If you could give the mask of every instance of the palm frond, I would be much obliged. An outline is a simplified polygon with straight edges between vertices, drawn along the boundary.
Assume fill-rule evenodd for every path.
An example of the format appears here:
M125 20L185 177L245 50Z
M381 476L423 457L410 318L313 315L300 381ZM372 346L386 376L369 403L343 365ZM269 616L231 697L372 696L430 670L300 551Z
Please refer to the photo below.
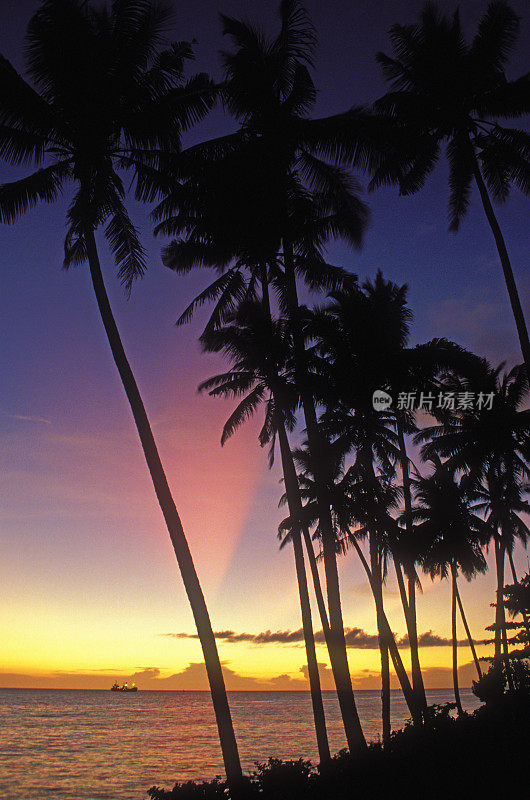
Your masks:
M479 22L478 31L472 43L470 50L470 56L478 73L482 71L487 73L491 71L500 72L507 60L516 42L519 30L520 18L510 6L503 0L495 0L489 4L484 15Z
M115 195L112 215L105 229L105 235L114 254L116 263L118 267L118 276L127 294L130 294L134 281L138 278L142 277L146 269L145 252L139 238L138 232L119 197Z
M56 112L17 72L8 60L0 54L0 122L8 126L42 138L45 141L53 140L64 127Z
M263 385L257 385L239 404L230 416L224 425L221 440L221 446L232 436L241 425L253 416L263 399L265 392Z
M473 155L468 137L464 134L453 136L447 146L447 156L450 170L449 177L450 196L449 201L449 230L457 231L469 205L470 200L471 186L473 178Z
M201 292L187 307L177 320L176 325L181 326L190 322L196 310L205 304L214 300L226 289L232 279L234 273L234 269L230 269L219 277Z
M174 17L174 10L170 4L145 0L112 0L110 19L112 25L115 42L115 54L114 73L118 81L128 80L132 76L136 81L153 61L169 30L171 22Z
M12 182L0 185L0 222L5 223L12 223L21 215L41 201L51 203L55 201L61 194L65 180L71 176L72 166L69 159L38 170L28 177Z

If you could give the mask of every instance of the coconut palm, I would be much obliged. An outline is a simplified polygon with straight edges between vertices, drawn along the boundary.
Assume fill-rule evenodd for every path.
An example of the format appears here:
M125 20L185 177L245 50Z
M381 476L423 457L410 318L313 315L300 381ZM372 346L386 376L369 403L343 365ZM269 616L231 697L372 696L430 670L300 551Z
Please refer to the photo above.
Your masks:
M519 511L520 485L530 474L530 411L523 406L528 387L525 371L518 366L503 374L503 364L494 369L483 360L479 370L469 379L446 381L446 389L452 392L455 410L441 419L439 425L426 427L416 437L416 442L425 442L421 453L427 458L437 455L447 460L451 470L468 476L468 480L475 490L482 491L483 509L490 517L490 532L494 542L497 580L497 594L495 648L495 657L500 658L504 613L503 608L504 564L506 551L511 549L517 531L524 532L510 513ZM475 399L475 403L464 403L466 397Z
M396 490L386 480L377 478L368 459L358 457L353 465L345 470L345 463L349 448L340 440L335 440L327 452L333 460L330 472L335 478L328 488L333 516L333 521L338 552L344 552L350 547L354 547L366 573L375 602L382 664L382 705L384 741L388 742L390 720L389 713L389 674L388 653L391 658L407 704L414 722L421 724L420 707L417 703L386 615L382 596L384 565L388 549L387 540L395 535L397 524L387 511L396 501ZM297 449L293 454L299 469L298 479L304 501L304 517L307 525L314 528L314 538L322 539L318 510L316 486L312 470L311 455L306 447ZM293 526L293 520L289 517L280 522L279 534L285 543ZM370 546L370 565L358 541L368 536ZM362 527L352 530L353 523L360 523ZM359 431L369 426L360 422Z
M254 413L260 405L265 404L265 419L259 438L262 447L273 439L270 460L272 465L274 441L278 436L287 498L292 519L296 520L291 537L293 545L313 711L319 758L322 765L329 763L330 756L321 691L306 573L302 545L302 509L295 467L288 439L287 428L292 428L295 420L293 413L299 400L289 373L290 345L285 320L272 320L268 309L259 302L242 304L224 326L202 335L201 340L205 351L224 353L232 362L230 371L201 382L199 391L208 391L211 396L240 398L237 406L223 427L222 444Z
M190 45L176 42L164 49L164 37L172 17L169 7L146 0L115 0L108 10L96 10L82 0L44 0L30 21L27 38L28 73L33 85L22 79L5 58L0 62L0 87L1 155L15 165L34 163L42 166L28 177L0 187L0 219L9 224L38 202L54 202L70 185L74 193L67 214L68 230L65 243L65 267L88 262L95 294L112 353L128 399L156 493L169 532L202 645L227 776L233 787L240 783L242 772L220 662L207 608L182 525L169 488L139 391L124 351L105 288L94 233L104 225L104 235L114 255L120 279L128 292L146 268L144 251L125 207L124 172L136 180L136 199L153 199L158 188L151 175L173 159L179 148L181 132L206 114L214 99L210 81L203 74L186 81L183 76L184 63L192 54Z
M326 124L314 125L307 115L315 100L316 92L309 72L316 36L304 9L296 0L283 0L280 5L281 28L277 36L270 41L250 25L222 15L224 33L231 39L233 50L223 54L225 73L222 94L225 106L241 126L236 134L206 143L187 153L190 162L229 157L241 146L243 154L247 148L268 167L260 171L244 201L257 214L251 226L259 246L261 260L282 268L283 276L280 300L289 320L295 351L296 382L300 389L309 442L317 464L324 465L326 444L319 429L314 400L310 390L297 290L297 277L312 286L324 284L330 271L323 256L323 246L329 238L341 236L356 247L360 244L367 217L367 208L357 195L357 186L348 172L319 158L318 153L330 148L337 129L332 127L326 139ZM333 528L325 488L327 481L319 466L318 480L322 523L325 529L324 558L330 627L331 661L349 748L353 751L365 745L351 684L345 644ZM169 194L167 212L177 221L174 231L181 232L178 210L180 189L176 188L174 200ZM209 220L206 231L199 227L191 231L193 246L208 244L211 231ZM166 252L166 262L171 267L174 253L170 246ZM267 213L262 215L262 197L266 200ZM231 251L239 256L243 248L239 245ZM228 231L234 231L236 227L231 220ZM184 226L189 239L190 226ZM254 178L255 168L249 174Z
M406 303L407 285L399 286L387 280L379 270L374 281L366 281L361 288L330 292L330 303L310 321L309 331L316 338L318 350L323 357L322 367L329 393L327 419L332 423L335 436L353 435L350 444L359 444L359 436L365 435L367 445L386 442L386 448L374 453L374 463L382 457L388 471L395 461L399 463L405 509L404 524L392 541L392 555L402 602L410 646L413 684L419 706L425 709L427 704L420 666L416 611L416 589L419 582L415 567L416 545L410 514L412 505L410 469L405 436L417 430L414 421L414 411L400 401L412 394L435 397L439 378L447 373L465 374L476 369L477 358L450 341L439 338L412 348L408 346L411 312ZM385 390L393 400L391 408L386 412L374 411L372 402L374 390ZM403 576L404 569L407 579L407 588Z
M530 530L519 514L530 513L530 505L522 498L526 487L516 473L499 467L499 464L492 463L488 468L483 482L475 492L476 501L473 507L483 514L491 529L491 537L494 546L497 582L496 612L494 628L495 658L499 659L502 645L506 674L510 684L511 674L504 603L505 558L507 554L513 566L513 549L517 540L525 544L530 536Z
M411 515L416 525L416 534L420 539L423 551L421 561L423 568L433 579L438 576L443 579L451 575L451 615L453 666L453 683L456 704L459 714L463 713L460 696L458 678L457 601L458 588L457 581L459 570L469 582L477 573L485 572L487 568L481 545L488 539L489 531L487 523L471 511L469 501L448 466L435 457L432 462L435 471L428 477L417 480L415 490L417 504Z
M530 375L530 346L527 328L505 242L490 199L501 202L506 200L513 185L526 194L530 191L530 137L525 131L501 126L497 120L519 118L530 110L529 73L513 81L507 80L504 69L517 38L520 18L504 0L495 0L489 4L470 45L464 39L458 11L450 18L440 15L434 3L426 3L418 24L394 25L390 30L393 58L378 52L377 59L392 89L376 103L376 108L409 133L408 154L398 153L399 148L388 147L389 157L379 163L373 175L372 186L397 182L403 195L419 191L439 159L441 145L445 143L449 169L449 230L457 231L469 205L472 183L476 183L487 220L493 233L502 267L526 368Z
M384 621L383 588L387 570L387 559L391 552L391 543L396 534L397 523L390 513L397 508L398 493L389 475L375 475L372 450L368 448L359 448L356 455L355 463L347 472L348 487L347 492L352 520L361 524L360 528L349 533L348 540L356 546L357 538L367 536L369 545L370 570L369 579L375 602L381 664L382 694L383 743L389 745L391 732L389 647L391 636ZM417 709L415 705L411 710L413 719L418 719Z

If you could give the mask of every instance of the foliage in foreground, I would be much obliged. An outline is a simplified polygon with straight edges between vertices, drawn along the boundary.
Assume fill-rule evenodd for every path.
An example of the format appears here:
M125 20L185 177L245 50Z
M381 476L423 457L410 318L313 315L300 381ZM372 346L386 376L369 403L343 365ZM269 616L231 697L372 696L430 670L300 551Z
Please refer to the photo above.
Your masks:
M248 780L243 800L296 800L303 798L310 800L345 800L359 796L366 800L377 800L391 796L407 796L409 800L450 800L470 796L479 797L483 800L498 798L498 778L504 774L512 796L526 796L527 784L526 766L530 737L528 722L530 711L530 694L517 694L506 694L499 703L484 706L473 713L453 719L450 706L434 708L430 724L419 730L410 725L392 734L390 745L385 751L380 744L371 744L364 755L352 757L344 750L335 756L329 769L320 772L305 760L285 761L270 758L267 764L259 764ZM209 782L176 784L172 791L154 787L147 792L152 800L226 800L230 796L225 782L216 779Z

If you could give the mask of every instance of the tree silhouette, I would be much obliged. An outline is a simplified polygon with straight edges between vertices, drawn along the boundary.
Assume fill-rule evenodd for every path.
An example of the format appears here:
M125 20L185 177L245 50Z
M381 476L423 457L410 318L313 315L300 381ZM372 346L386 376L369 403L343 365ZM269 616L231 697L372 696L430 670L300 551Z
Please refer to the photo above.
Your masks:
M489 534L488 524L470 510L469 501L447 464L442 464L439 458L433 457L434 471L431 476L416 481L416 497L418 502L411 515L416 525L416 533L423 543L422 566L432 577L447 578L449 572L451 577L451 608L453 664L453 684L458 713L463 714L458 684L457 635L457 578L459 569L469 582L476 573L486 571L487 566L481 547Z
M408 132L407 148L387 146L387 159L382 157L373 171L372 187L386 183L398 183L401 193L406 195L419 191L439 159L441 143L446 143L446 154L449 164L449 230L457 231L469 205L472 182L476 184L498 251L528 375L530 375L530 345L527 328L505 242L490 199L500 202L507 200L511 186L515 186L527 195L530 190L530 137L525 131L500 126L496 120L519 118L530 110L530 73L512 81L506 79L504 68L517 37L520 19L505 1L495 0L489 4L471 44L467 44L462 33L458 10L451 19L440 15L435 3L426 3L418 23L410 25L394 25L390 30L393 58L379 52L376 57L393 89L376 103L376 108Z
M430 458L437 455L446 460L450 469L463 475L468 474L467 480L476 493L482 491L483 511L488 515L495 551L497 586L495 657L500 657L504 626L503 594L506 551L512 549L515 531L524 532L510 512L517 512L520 499L520 484L530 476L530 412L522 407L528 387L525 371L517 367L502 375L503 364L493 370L483 359L474 374L467 378L446 380L445 386L455 399L463 392L471 393L478 401L469 407L447 412L438 425L425 427L416 437L416 441L425 443L422 449L423 457Z
M259 438L262 446L278 437L285 485L291 515L296 522L291 533L293 546L315 727L320 764L327 765L331 760L323 706L302 543L302 509L296 472L286 429L294 426L294 411L299 401L289 373L290 344L285 320L274 321L261 303L246 302L241 305L224 326L204 334L201 338L205 351L221 352L233 362L230 371L204 381L199 386L199 391L208 391L210 395L239 398L238 404L223 427L222 444L247 420L252 416L261 404L265 404L265 419Z
M295 0L283 0L280 5L280 33L270 40L250 25L222 15L223 30L233 43L233 49L223 54L225 73L222 95L225 106L240 124L239 132L198 146L188 153L189 164L233 157L240 146L243 157L248 152L268 169L252 167L244 184L250 190L235 205L244 209L238 226L246 223L249 208L256 215L249 228L256 235L232 242L228 249L238 260L243 254L253 270L259 260L264 283L268 283L271 269L281 268L283 274L278 284L280 304L288 319L294 344L296 380L300 392L310 446L315 455L315 463L324 464L326 444L319 429L314 400L310 391L296 280L301 279L311 287L331 286L347 279L343 270L331 270L323 256L323 247L331 237L341 237L356 247L360 244L367 217L367 208L357 195L357 185L346 170L319 157L338 135L335 126L309 119L308 113L315 101L316 91L309 72L315 43L314 30L303 7ZM326 476L320 473L317 477L322 523L327 531L324 547L324 560L330 624L330 657L349 748L352 752L365 746L352 689L345 644L333 529L325 490ZM225 230L219 222L217 211L204 217L201 205L196 203L192 214L199 214L197 225L179 217L179 195L186 196L186 190L176 187L160 210L169 215L167 232L185 232L188 237L168 246L164 256L168 266L176 266L189 241L196 263L213 263L202 257L211 245L226 242L227 234L237 233L236 219L230 219ZM226 297L230 306L234 298Z
M410 468L404 436L417 430L413 411L400 404L400 397L421 391L427 396L434 397L441 377L447 374L465 374L477 368L477 358L459 346L445 339L437 339L409 348L411 312L406 303L407 288L386 280L379 270L374 281L366 281L362 287L330 292L330 302L308 325L308 333L316 338L318 350L322 356L323 383L328 391L326 418L335 436L355 447L363 445L374 449L374 463L381 461L387 472L399 463L405 511L403 518L404 527L399 528L391 541L392 554L410 643L413 684L418 706L425 711L427 705L420 664L416 612L416 589L419 582L415 567L417 548L410 515L412 506ZM375 390L386 390L394 401L386 412L373 411L373 395ZM407 579L407 588L403 576L404 569Z
M164 50L162 45L172 16L170 8L147 0L114 0L109 10L97 11L81 0L44 0L30 21L27 36L28 71L35 88L22 79L4 57L0 63L0 154L13 164L45 164L30 176L0 187L0 220L9 224L38 202L54 202L70 184L75 192L68 210L64 265L68 267L88 261L95 294L113 356L129 402L156 493L169 532L197 628L205 660L227 776L234 788L240 783L242 772L220 662L207 608L193 561L159 456L139 390L126 357L104 285L94 232L102 226L118 267L118 275L128 292L146 268L144 251L126 209L123 172L132 173L137 200L152 200L158 193L158 174L178 153L181 132L206 115L214 96L209 79L203 74L186 81L183 76L184 62L192 56L190 45L177 41Z

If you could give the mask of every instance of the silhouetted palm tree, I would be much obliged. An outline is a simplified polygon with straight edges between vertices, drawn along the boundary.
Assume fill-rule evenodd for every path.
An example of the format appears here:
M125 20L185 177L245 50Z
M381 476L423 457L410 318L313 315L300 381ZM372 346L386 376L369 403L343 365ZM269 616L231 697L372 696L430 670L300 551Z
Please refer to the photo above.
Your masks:
M387 558L391 555L391 540L395 537L396 521L391 515L391 511L397 509L398 493L396 487L391 484L391 476L375 475L372 448L358 449L354 465L347 472L348 487L347 492L352 520L361 524L361 528L350 532L348 540L355 544L357 537L367 536L369 545L370 571L369 579L375 602L380 654L381 658L383 738L383 744L389 745L391 732L389 651L390 637L384 622L383 587L387 570ZM415 707L411 710L413 717L417 717L417 711Z
M222 444L247 420L252 416L261 404L266 404L265 419L259 438L263 446L272 440L271 461L273 456L274 440L278 435L287 498L291 515L296 522L291 533L299 594L315 727L320 763L324 765L330 762L330 756L316 654L309 596L302 544L302 508L296 472L286 429L294 426L294 413L298 400L289 372L290 348L286 323L282 320L274 321L260 302L242 304L226 325L201 336L204 349L209 352L223 352L232 362L231 370L200 383L199 391L208 391L210 395L240 398L237 406L223 427Z
M1 154L13 164L45 164L30 176L0 187L0 219L8 224L39 201L54 202L71 183L75 193L68 211L64 266L88 262L97 302L108 339L132 411L156 493L171 538L203 650L227 776L232 786L239 784L242 773L218 653L206 605L182 526L166 478L139 391L126 357L106 293L95 240L95 230L104 225L105 237L116 259L118 274L128 292L146 268L144 251L125 207L125 190L120 172L128 171L136 181L136 199L149 201L157 195L158 179L152 177L178 153L181 132L206 114L214 99L210 81L202 74L186 82L183 77L184 61L193 55L187 43L174 43L164 50L162 44L172 15L169 7L146 0L114 0L109 10L97 11L81 0L44 0L30 21L27 36L28 71L35 88L21 78L5 58L0 61L0 92Z
M468 380L446 381L446 390L452 390L455 408L439 425L424 428L416 437L416 442L425 442L421 452L427 459L437 454L448 461L449 467L455 472L468 475L468 481L476 491L480 487L489 495L487 513L492 512L490 530L494 541L497 577L497 591L495 657L500 658L504 613L503 609L504 565L506 550L512 548L514 534L513 517L509 523L510 502L517 501L512 510L516 512L520 496L516 487L530 476L530 410L521 409L528 387L525 371L517 366L502 376L503 363L494 370L483 360L481 369ZM474 398L475 402L458 409L458 399ZM504 520L504 531L500 526Z
M456 613L458 588L457 579L459 569L469 582L478 572L486 572L487 566L481 547L489 535L488 525L470 510L470 504L460 485L455 481L453 472L435 456L432 460L434 471L430 477L418 479L415 486L417 504L411 513L416 526L416 535L420 538L422 550L421 562L424 569L433 578L438 576L443 579L451 574L451 608L453 664L453 684L458 713L463 713L458 684L458 674Z
M324 464L326 444L319 429L314 401L309 385L297 290L297 276L312 286L333 285L337 274L326 263L322 253L323 244L331 237L342 237L352 244L359 246L366 221L367 209L357 196L355 182L345 170L321 159L318 154L333 148L334 128L326 135L326 125L314 124L307 116L317 94L309 73L316 36L304 9L296 0L284 0L280 5L281 26L279 35L269 41L250 25L222 15L224 32L233 42L234 50L223 54L225 71L222 93L225 106L241 125L239 131L188 151L189 164L231 157L240 148L243 154L251 152L251 162L258 158L267 169L251 168L248 193L243 201L256 215L253 223L252 252L249 266L255 267L255 250L259 249L260 270L283 268L280 302L288 317L294 343L296 380L301 395L309 442L317 464ZM352 690L345 644L333 529L325 488L326 475L317 474L322 523L325 529L324 557L330 626L331 662L349 747L352 752L365 744ZM166 211L178 222L169 224L177 234L184 230L196 253L211 241L212 229L210 222L180 226L178 211L181 189L177 187L169 196ZM171 267L181 257L181 241L174 250L171 244L166 251L166 263ZM244 247L233 242L229 249L239 259ZM214 213L215 244L220 227ZM227 229L233 233L237 227L231 219ZM345 272L340 270L340 280L346 280ZM248 210L244 210L243 222L248 216ZM263 197L267 211L263 215Z
M413 685L419 707L425 709L427 704L420 667L416 612L416 586L419 582L415 568L416 544L411 521L411 485L405 435L417 430L414 421L414 411L401 402L402 397L414 396L436 397L439 378L447 373L465 374L476 367L477 358L457 345L444 339L436 339L412 348L408 346L411 312L406 303L407 285L400 286L388 281L379 270L374 281L366 281L361 288L330 292L331 302L310 322L309 331L316 338L318 350L324 357L322 366L328 393L326 417L337 437L350 437L350 445L358 446L363 436L368 446L381 445L374 455L375 462L382 457L388 468L396 461L400 464L405 512L403 516L404 526L392 540L392 554L410 642ZM372 401L374 390L387 390L394 402L386 412L374 411ZM403 568L408 580L408 593L403 579ZM381 447L386 440L386 449Z
M495 238L527 371L530 376L530 345L527 328L505 242L490 200L505 201L513 184L527 195L530 190L530 137L525 131L500 126L496 120L519 118L530 110L530 77L529 73L512 82L506 79L504 68L517 37L520 19L505 1L493 0L479 23L478 31L471 44L467 44L462 33L458 11L450 18L440 15L434 3L426 3L418 24L394 25L390 32L394 58L378 52L377 59L393 89L376 103L376 107L409 132L408 154L404 156L388 146L389 157L377 165L371 185L398 182L401 194L412 194L420 189L438 161L441 144L445 142L450 171L449 176L450 197L449 214L450 229L456 232L469 205L471 184L476 183L487 219Z
M495 658L499 658L502 644L506 675L511 685L511 675L504 603L505 557L508 553L513 567L513 559L512 555L516 540L526 543L530 535L530 530L519 514L530 512L530 504L523 499L523 493L527 488L522 481L522 476L492 463L488 468L484 480L475 493L476 501L473 508L483 513L491 529L491 536L494 546L497 580L497 596L495 622L494 626Z
M389 689L388 652L391 658L407 704L415 723L421 723L421 714L386 615L382 595L382 556L386 558L387 538L393 536L397 525L388 513L388 507L395 498L394 488L387 483L384 489L373 473L373 467L366 470L366 461L363 465L360 460L344 472L349 445L345 448L343 442L337 440L331 444L328 453L333 460L330 473L335 478L328 488L331 504L337 551L343 552L351 546L355 548L367 576L376 606L377 621L381 647L383 691L382 695L383 725L385 740L388 741L389 709ZM315 528L314 538L321 539L316 488L312 470L312 459L307 449L299 448L293 453L299 469L298 480L305 503L303 511L307 525ZM357 540L367 536L370 530L371 564L369 564ZM285 534L290 532L294 524L289 516L280 523L279 534L285 543ZM364 522L363 527L353 531L352 526L357 522ZM368 471L368 481L363 481L363 474ZM364 427L361 421L360 430Z

